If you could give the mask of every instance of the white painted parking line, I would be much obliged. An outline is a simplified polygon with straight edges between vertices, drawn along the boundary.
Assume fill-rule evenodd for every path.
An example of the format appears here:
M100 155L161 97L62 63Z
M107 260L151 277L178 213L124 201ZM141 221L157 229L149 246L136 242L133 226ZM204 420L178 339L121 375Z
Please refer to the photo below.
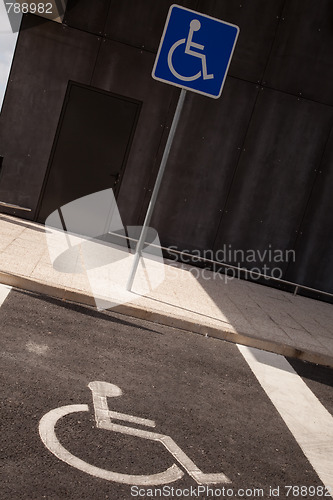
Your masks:
M283 356L244 346L238 345L240 351L263 388L281 416L314 469L330 494L333 486L333 418Z
M6 285L0 284L0 306L1 306L7 297L10 292L12 288L12 287Z

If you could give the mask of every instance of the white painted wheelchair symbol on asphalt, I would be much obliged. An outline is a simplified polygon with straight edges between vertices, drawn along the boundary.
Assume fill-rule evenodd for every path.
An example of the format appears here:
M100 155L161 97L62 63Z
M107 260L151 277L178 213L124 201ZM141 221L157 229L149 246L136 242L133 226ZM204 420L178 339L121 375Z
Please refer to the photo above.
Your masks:
M177 41L171 46L168 56L168 65L170 70L175 77L183 81L193 81L201 77L202 74L204 80L211 79L215 78L213 74L208 74L207 70L206 55L191 49L194 48L203 51L205 46L192 41L193 36L194 32L200 30L201 24L199 20L195 19L191 21L190 26L189 33L187 39L184 38ZM185 43L185 53L201 59L202 66L202 70L193 76L187 77L180 74L176 71L173 65L172 59L175 49Z
M155 427L155 422L151 420L109 410L107 398L121 396L123 391L117 386L103 381L95 381L88 384L92 393L96 424L97 428L108 430L159 442L172 454L174 458L199 485L206 484L218 484L231 482L224 473L216 473L204 474L179 447L170 436L113 423L113 419L143 425L151 428ZM50 411L41 418L39 425L39 434L44 444L57 458L82 471L105 480L132 485L160 485L173 482L182 478L184 473L175 463L163 472L150 475L132 475L113 472L93 466L73 455L60 444L55 432L55 427L58 421L66 415L77 412L89 412L89 405L79 404L60 407Z

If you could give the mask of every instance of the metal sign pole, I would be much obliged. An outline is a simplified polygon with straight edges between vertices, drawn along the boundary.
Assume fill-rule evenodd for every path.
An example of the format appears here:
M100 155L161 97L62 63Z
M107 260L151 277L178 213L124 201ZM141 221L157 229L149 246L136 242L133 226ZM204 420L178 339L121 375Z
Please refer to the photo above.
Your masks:
M129 291L131 291L144 244L147 234L148 229L154 208L164 172L177 127L183 106L186 93L186 89L182 89L179 97L177 106L167 141L164 151L159 170L155 183L151 198L146 215L140 236L136 246L135 255L133 264L126 288Z

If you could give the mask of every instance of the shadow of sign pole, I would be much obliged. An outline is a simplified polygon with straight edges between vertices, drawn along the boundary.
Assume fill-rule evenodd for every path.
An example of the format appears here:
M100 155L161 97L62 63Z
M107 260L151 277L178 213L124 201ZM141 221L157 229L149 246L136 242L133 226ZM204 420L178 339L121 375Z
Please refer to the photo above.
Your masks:
M159 190L169 155L176 131L187 91L182 89L179 97L177 106L166 145L163 154L158 174L155 183L151 198L146 215L139 239L136 246L134 260L128 281L126 287L127 291L131 291L144 244L147 234L148 229L154 208Z

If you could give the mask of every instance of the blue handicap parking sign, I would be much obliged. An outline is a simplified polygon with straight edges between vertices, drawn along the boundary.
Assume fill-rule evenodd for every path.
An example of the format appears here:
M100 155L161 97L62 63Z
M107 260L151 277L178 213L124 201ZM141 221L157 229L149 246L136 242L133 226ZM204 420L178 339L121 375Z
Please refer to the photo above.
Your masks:
M216 98L220 97L239 31L237 26L177 5L172 5L170 8L152 73L154 79Z

